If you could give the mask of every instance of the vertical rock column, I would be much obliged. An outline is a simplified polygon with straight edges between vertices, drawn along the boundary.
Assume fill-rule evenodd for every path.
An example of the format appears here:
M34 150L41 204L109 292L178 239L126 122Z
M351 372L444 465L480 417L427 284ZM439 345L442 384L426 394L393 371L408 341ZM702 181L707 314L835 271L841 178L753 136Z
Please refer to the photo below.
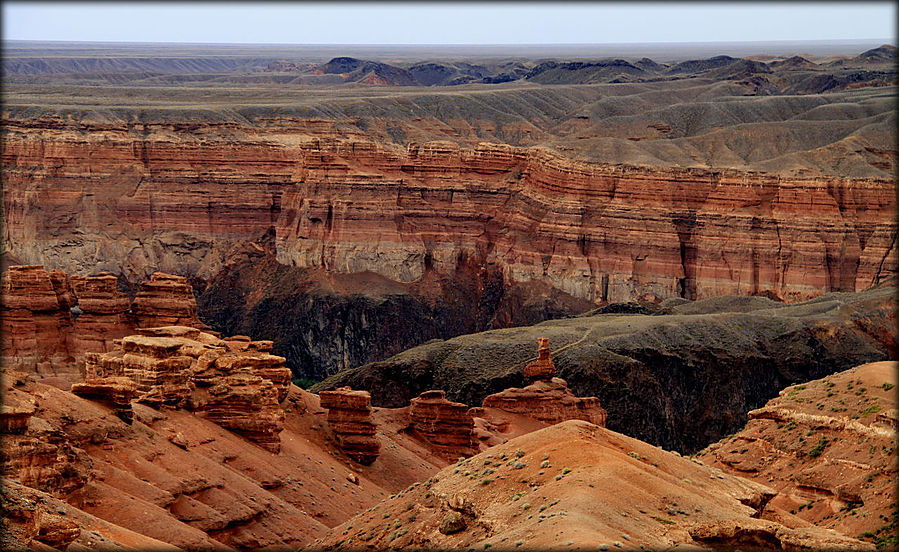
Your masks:
M413 429L427 441L436 447L441 454L449 458L455 458L459 456L469 456L475 453L472 445L472 433L474 426L473 417L468 413L469 407L462 403L451 402L445 398L445 392L441 390L430 390L411 400L410 415L410 421Z
M70 278L80 312L75 320L71 343L73 348L79 352L107 352L112 350L114 340L134 333L135 325L133 317L129 313L130 306L127 296L118 290L117 277L106 272L96 276L84 277L74 275Z
M373 423L370 392L343 387L332 391L322 391L319 395L322 407L328 409L328 425L335 434L339 447L351 458L360 463L368 465L372 463L377 459L380 449L380 443L376 435L376 425Z

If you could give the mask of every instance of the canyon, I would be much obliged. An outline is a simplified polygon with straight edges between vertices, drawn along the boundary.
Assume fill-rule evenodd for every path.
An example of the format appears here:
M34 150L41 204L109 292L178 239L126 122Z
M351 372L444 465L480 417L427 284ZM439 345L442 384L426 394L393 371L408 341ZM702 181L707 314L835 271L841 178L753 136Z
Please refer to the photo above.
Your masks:
M221 330L273 339L297 375L316 379L393 354L426 340L583 312L593 304L676 298L699 299L727 294L767 294L792 302L829 292L862 290L887 278L896 269L893 180L876 178L800 177L722 169L638 167L576 161L545 149L482 143L469 150L446 140L396 147L338 133L332 121L293 121L259 127L216 125L95 124L44 118L36 120L5 120L3 138L5 244L8 258L86 276L105 270L135 284L157 270L185 276L202 293L208 289L208 322ZM393 351L332 330L255 322L251 305L264 307L268 296L228 284L260 273L245 262L252 244L279 265L296 269L289 280L315 282L332 300L297 308L316 318L368 288L383 288L397 314L411 317L415 339L402 339ZM325 333L325 340L295 337L315 331ZM332 275L353 275L336 284ZM383 285L369 286L378 275Z
M534 51L333 47L4 43L2 129L1 372L2 550L158 550L529 549L879 549L895 547L896 399L896 47L867 45L856 53L812 44L808 53L697 55L703 47L594 59L596 46L559 47L569 58Z

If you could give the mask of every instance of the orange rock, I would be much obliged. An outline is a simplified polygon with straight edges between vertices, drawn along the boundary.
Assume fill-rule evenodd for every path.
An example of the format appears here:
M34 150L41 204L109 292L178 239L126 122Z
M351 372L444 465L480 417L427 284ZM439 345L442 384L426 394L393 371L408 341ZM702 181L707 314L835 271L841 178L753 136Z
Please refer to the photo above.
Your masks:
M106 404L111 407L118 417L127 423L131 423L133 416L131 402L137 394L137 386L131 378L122 376L92 378L72 385L71 392L77 395Z
M575 397L562 378L553 378L549 380L539 380L532 384L523 388L510 388L503 391L486 397L483 402L483 408L492 408L523 415L548 424L554 424L566 420L584 420L605 428L607 413L600 405L597 397Z
M142 283L132 306L132 312L136 315L138 326L147 328L178 325L205 327L197 317L196 304L192 289L185 277L156 272L151 276L150 280Z
M165 326L139 329L139 333L117 340L114 350L105 354L88 353L84 359L88 381L72 386L75 393L113 402L120 417L125 414L126 381L133 385L135 401L157 406L164 405L187 408L255 442L267 450L277 453L280 449L279 434L283 427L283 412L279 404L287 394L291 372L284 364L285 358L258 351L267 347L270 342L264 342L259 346L248 338L225 340L194 327L182 326ZM246 347L228 347L229 343L242 343Z
M328 424L334 434L341 449L351 458L360 463L368 465L376 460L380 451L380 443L376 433L376 426L373 422L370 395L367 391L353 390L347 387L343 387L336 390L328 391L322 391L319 395L322 407L328 409Z
M409 415L412 428L426 440L437 448L443 456L452 459L462 456L469 456L475 453L471 441L474 422L467 405L448 401L443 390L430 390L411 400Z
M524 370L525 378L530 382L541 380L549 381L555 376L556 372L555 366L550 357L549 339L542 337L538 339L538 360L527 365Z
M892 254L896 203L892 178L799 177L729 169L659 168L578 161L545 149L483 143L468 148L449 142L411 143L405 150L346 135L336 121L296 120L277 126L231 128L226 132L214 126L146 125L140 132L124 124L112 124L99 131L86 122L7 120L13 130L3 136L4 185L9 251L33 251L33 258L48 257L65 247L69 272L78 272L84 259L99 256L107 263L127 259L126 273L147 274L159 266L178 266L205 279L219 272L232 245L254 239L275 227L278 260L298 266L319 266L341 272L373 271L397 281L415 281L429 268L451 276L459 256L484 257L483 262L495 262L512 282L543 280L579 298L595 302L770 293L788 300L809 298L831 290L858 291L883 280L896 270L896 256ZM118 198L108 209L85 208L92 215L66 219L74 204L94 205L106 193ZM161 236L175 234L190 247L167 247ZM85 142L83 135L102 131L103 140ZM83 236L83 245L72 246L74 235ZM122 236L114 244L104 237L111 234ZM53 164L65 160L64 172Z
M281 446L279 434L283 428L284 414L276 399L277 394L272 383L258 376L246 373L238 373L225 376L222 381L208 390L208 399L198 411L200 415L228 429L245 437L271 452L278 453Z

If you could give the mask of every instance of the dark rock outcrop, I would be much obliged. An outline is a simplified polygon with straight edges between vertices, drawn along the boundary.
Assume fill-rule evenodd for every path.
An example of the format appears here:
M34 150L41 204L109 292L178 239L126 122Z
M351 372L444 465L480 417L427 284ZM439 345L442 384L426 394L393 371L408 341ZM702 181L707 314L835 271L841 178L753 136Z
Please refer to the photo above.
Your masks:
M370 391L375 406L402 407L418 394L430 389L444 389L448 399L476 406L489 394L527 385L521 371L533 355L533 342L539 337L549 337L560 352L553 357L556 370L576 396L596 396L608 413L608 427L666 448L690 453L744 426L749 410L760 407L788 384L799 383L871 361L895 358L895 287L883 286L858 293L832 293L804 303L789 305L759 298L735 299L732 309L727 297L674 305L666 315L602 314L542 323L534 327L499 330L425 344L391 358L339 374L312 388L318 390L348 385Z

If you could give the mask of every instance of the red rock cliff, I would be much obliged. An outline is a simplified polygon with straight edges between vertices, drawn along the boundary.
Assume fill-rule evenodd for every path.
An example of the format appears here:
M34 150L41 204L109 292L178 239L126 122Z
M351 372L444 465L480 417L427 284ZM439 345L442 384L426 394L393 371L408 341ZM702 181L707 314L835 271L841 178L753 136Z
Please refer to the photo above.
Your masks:
M157 273L147 282L143 283L133 305L117 287L116 277L107 273L89 277L71 276L59 270L47 271L43 266L10 266L2 275L3 315L2 356L4 363L30 373L46 376L59 376L75 382L81 377L79 362L85 353L113 351L115 340L134 333L137 329L175 324L206 328L197 317L195 299L186 278Z
M160 269L209 277L221 267L226 251L235 243L275 229L279 261L341 272L374 271L398 281L414 281L429 267L450 275L461 257L497 263L509 281L541 279L576 296L597 302L678 296L691 298L770 291L786 299L808 298L829 290L865 289L895 270L894 182L884 179L809 178L727 170L673 168L665 170L574 161L542 149L483 144L470 151L448 141L409 145L406 151L320 133L313 135L303 125L254 127L214 124L107 126L46 119L28 122L7 121L3 142L5 246L18 258L75 272L99 269L121 271L134 281Z

